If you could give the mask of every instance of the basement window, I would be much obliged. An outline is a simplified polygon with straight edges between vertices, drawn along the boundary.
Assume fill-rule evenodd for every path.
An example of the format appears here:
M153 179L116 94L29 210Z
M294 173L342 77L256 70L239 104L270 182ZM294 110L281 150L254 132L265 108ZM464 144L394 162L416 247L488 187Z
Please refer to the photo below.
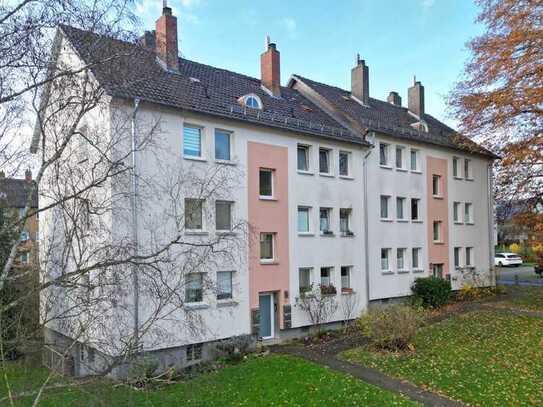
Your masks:
M186 348L186 358L187 362L201 360L202 356L203 343L198 343L200 344L196 344L188 345Z

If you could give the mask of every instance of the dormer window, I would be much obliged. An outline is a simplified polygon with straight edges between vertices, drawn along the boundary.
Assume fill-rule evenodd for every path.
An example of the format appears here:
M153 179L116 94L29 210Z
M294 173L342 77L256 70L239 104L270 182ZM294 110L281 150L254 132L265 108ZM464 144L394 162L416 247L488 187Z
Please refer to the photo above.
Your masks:
M243 105L250 108L255 109L262 109L262 103L260 99L257 95L253 94L249 94L249 95L242 96L239 101Z

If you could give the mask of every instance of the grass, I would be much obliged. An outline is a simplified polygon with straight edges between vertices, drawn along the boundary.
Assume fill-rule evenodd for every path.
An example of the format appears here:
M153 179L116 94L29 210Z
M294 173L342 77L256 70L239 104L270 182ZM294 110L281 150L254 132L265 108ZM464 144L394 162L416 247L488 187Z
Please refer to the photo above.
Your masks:
M415 352L405 355L372 352L365 348L358 348L347 351L341 356L350 361L378 369L392 376L408 380L419 385L445 394L450 397L478 406L531 405L543 405L543 342L541 334L543 330L543 319L513 315L489 311L480 311L457 316L421 329L415 338Z
M360 381L350 376L338 373L309 362L293 357L275 356L255 357L237 365L229 367L213 373L204 374L194 379L151 391L136 391L124 386L115 386L104 380L69 388L47 391L40 406L137 406L155 407L170 406L202 407L225 406L410 406L415 404L399 396ZM10 381L16 390L35 389L48 373L43 369L31 369L19 364L11 364L7 370ZM17 406L31 405L31 398L18 400ZM5 383L0 383L0 399L6 395ZM0 405L10 405L5 399Z
M543 311L543 287L538 287L522 286L520 287L509 287L508 290L510 290L512 294L511 297L504 301L500 302L500 304L512 307L526 310L537 311Z

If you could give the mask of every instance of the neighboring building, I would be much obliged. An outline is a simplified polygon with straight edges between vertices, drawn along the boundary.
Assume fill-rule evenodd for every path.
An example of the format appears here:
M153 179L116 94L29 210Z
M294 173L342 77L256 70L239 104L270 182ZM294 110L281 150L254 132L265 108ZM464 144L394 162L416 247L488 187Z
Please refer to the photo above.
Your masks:
M241 173L238 188L232 188L205 222L195 223L188 238L198 242L198 236L229 231L227 218L247 221L252 231L241 257L246 260L217 267L206 274L231 287L225 299L206 295L200 276L191 277L191 288L199 292L184 306L197 309L208 330L197 337L179 328L183 316L172 316L171 324L160 327L169 333L160 341L142 336L143 350L155 354L164 367L169 364L185 365L211 354L214 342L237 335L252 334L264 340L285 338L307 330L311 321L297 306L297 298L312 285L334 286L338 303L356 297L355 315L359 315L370 303L408 296L414 278L431 275L450 278L455 288L461 287L463 269L475 268L489 278L494 246L492 235L491 153L462 137L424 111L424 89L418 81L410 88L408 108L402 107L400 97L393 91L386 102L369 97L369 68L359 58L353 70L351 92L293 75L286 88L280 85L280 53L269 40L261 57L261 76L260 80L178 57L177 21L167 6L157 22L156 34L146 33L138 46L65 26L60 27L57 35L58 57L76 64L93 62L93 58L125 53L127 60L93 68L93 73L111 98L105 116L89 114L88 124L121 114L131 115L136 101L138 122L149 123L160 116L162 156L141 154L137 173L160 178L157 168L201 172L220 165ZM113 229L111 239L130 238L130 221L116 214L130 206L125 199L106 216ZM159 219L167 209L160 196L137 211L141 219ZM44 241L56 238L54 214L48 213L40 219ZM59 324L47 326L50 340L68 335ZM190 190L182 192L185 205L197 206L202 219L202 204L195 205ZM340 308L327 322L336 324L344 320ZM145 319L147 296L141 298L138 313ZM140 245L147 246L146 231L139 224ZM84 366L76 367L75 373L82 375L90 371ZM47 273L55 273L54 264L44 264Z
M496 207L497 235L497 243L500 245L508 245L515 243L529 246L537 242L537 236L531 224L523 224L519 219L527 216L530 220L530 214L543 214L543 203L526 200L513 200L508 202L497 202Z

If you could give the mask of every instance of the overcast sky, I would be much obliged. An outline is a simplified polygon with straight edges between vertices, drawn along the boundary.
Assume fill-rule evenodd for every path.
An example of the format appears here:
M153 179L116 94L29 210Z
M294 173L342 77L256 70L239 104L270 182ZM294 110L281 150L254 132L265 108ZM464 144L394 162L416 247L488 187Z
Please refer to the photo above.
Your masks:
M168 5L173 8L179 24L180 51L185 58L256 77L260 75L260 54L263 50L265 35L269 34L281 53L282 84L286 84L291 74L296 73L318 81L348 89L350 88L350 73L357 51L370 67L370 96L384 100L390 90L401 93L403 105L407 103L406 94L415 74L426 88L426 111L454 126L456 122L447 116L444 98L460 75L467 56L466 42L481 31L481 27L475 24L477 9L471 0L342 0L333 1L315 0L310 1L182 0L168 0ZM136 9L146 29L152 29L162 7L162 0L137 0Z

